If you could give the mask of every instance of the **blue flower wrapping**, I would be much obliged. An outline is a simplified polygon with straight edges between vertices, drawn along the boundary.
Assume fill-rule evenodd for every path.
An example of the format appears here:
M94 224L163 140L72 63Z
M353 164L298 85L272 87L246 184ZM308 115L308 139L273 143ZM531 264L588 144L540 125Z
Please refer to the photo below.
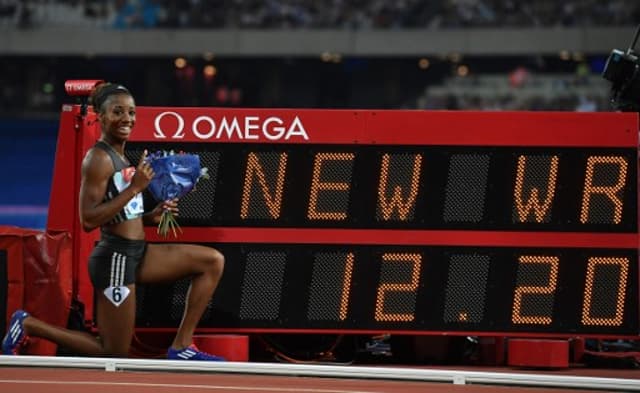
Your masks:
M149 162L155 174L148 187L149 191L157 201L164 201L182 197L193 189L201 176L200 156L192 154L174 154L160 157L149 156Z
M201 168L199 155L181 153L177 154L162 152L158 152L148 156L147 160L154 172L154 176L149 185L148 189L156 201L160 202L182 197L194 189L197 182L203 177L208 177L206 168ZM177 238L177 231L182 231L175 217L171 211L167 209L162 212L158 226L158 234L165 237L171 232Z

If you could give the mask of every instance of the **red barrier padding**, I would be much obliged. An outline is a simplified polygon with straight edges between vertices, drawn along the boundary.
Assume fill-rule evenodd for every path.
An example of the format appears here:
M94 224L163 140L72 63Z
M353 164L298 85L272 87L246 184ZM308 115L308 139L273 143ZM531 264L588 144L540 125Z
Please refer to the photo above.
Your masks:
M59 233L49 233L33 230L7 226L0 226L0 249L7 250L8 266L8 292L6 321L7 325L11 315L16 309L22 308L34 316L44 321L57 326L66 327L71 303L72 289L72 244L70 234L65 232ZM26 349L26 353L36 355L56 355L57 345L41 339L32 338L29 345Z
M5 316L6 322L4 326L8 326L12 312L24 306L23 303L25 287L24 276L24 264L19 261L23 261L23 248L21 238L10 233L0 235L0 250L4 250L7 255L7 287L6 314ZM0 230L4 232L15 228L0 227Z
M249 360L249 336L245 335L230 335L221 334L217 335L198 335L194 336L194 343L200 350L223 357L229 361L245 362Z
M543 340L527 339L510 339L508 342L508 365L514 367L554 368L567 368L569 365L569 340L551 340L547 339Z

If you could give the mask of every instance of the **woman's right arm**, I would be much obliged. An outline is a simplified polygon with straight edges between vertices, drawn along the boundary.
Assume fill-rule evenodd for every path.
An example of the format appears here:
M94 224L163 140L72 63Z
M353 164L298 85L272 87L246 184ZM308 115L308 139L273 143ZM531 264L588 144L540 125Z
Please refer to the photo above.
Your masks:
M105 202L103 201L107 188L109 179L113 174L113 165L108 154L98 149L91 149L83 159L79 200L79 211L81 223L84 230L88 232L111 221L137 193L142 192L148 185L154 173L144 162L144 156L137 168L130 185L119 193L115 198Z

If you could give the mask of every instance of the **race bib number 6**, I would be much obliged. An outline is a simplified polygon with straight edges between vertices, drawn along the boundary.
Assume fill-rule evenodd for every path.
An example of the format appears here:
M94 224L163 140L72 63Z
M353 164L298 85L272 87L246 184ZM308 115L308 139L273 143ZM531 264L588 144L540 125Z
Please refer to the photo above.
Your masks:
M103 293L116 307L120 306L128 296L130 293L130 289L125 286L112 286L106 288Z

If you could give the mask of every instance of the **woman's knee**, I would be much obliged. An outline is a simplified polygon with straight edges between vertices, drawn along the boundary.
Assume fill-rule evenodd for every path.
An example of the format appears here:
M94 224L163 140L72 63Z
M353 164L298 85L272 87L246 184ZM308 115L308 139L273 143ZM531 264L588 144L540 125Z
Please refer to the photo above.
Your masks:
M225 258L223 254L219 251L215 249L209 248L207 253L206 260L206 272L212 275L217 277L221 276L224 270Z

